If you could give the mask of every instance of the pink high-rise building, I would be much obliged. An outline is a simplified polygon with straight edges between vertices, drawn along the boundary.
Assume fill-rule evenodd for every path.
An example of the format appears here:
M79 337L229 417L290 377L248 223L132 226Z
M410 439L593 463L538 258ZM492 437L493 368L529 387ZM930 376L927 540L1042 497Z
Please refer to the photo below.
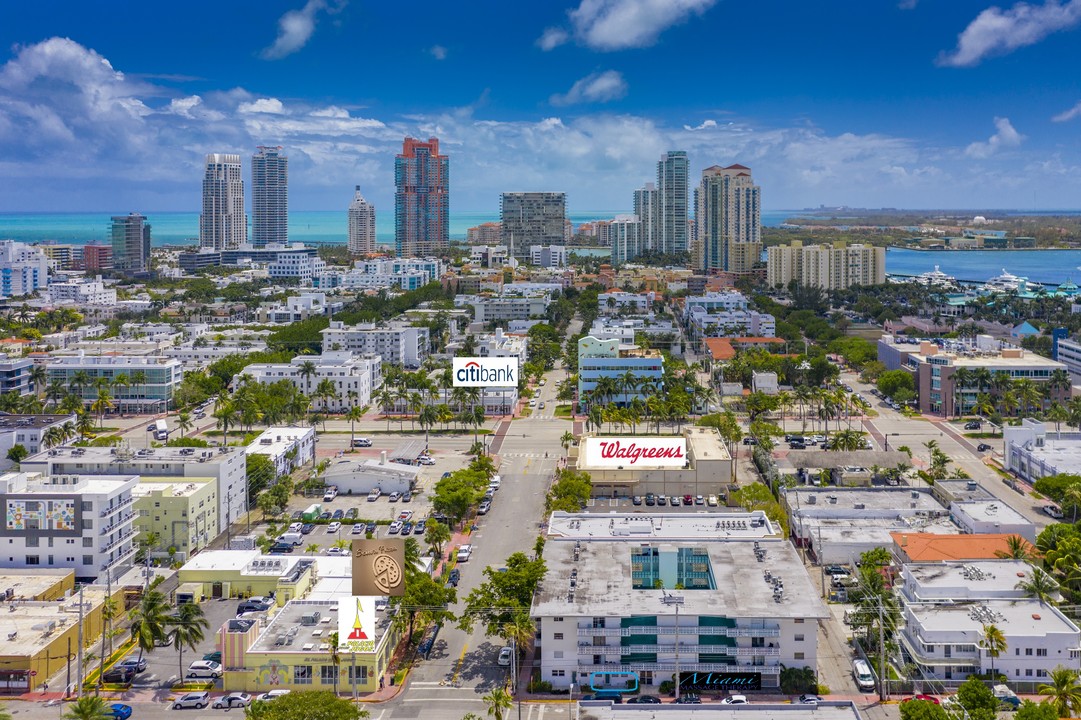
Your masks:
M439 154L439 139L432 136L427 142L408 137L404 139L402 153L395 157L395 238L396 254L400 257L423 257L441 254L449 245L449 157Z

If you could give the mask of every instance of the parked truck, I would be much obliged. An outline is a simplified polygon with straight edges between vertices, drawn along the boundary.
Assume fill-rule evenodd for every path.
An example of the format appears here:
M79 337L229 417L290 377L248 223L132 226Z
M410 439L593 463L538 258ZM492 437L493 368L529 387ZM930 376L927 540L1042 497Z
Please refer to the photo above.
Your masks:
M318 504L312 504L302 513L302 519L306 522L312 522L317 519L318 519L321 513L321 506Z
M162 419L154 422L152 425L148 427L148 431L152 432L155 440L162 441L168 440L168 433L169 433L166 421Z
M1000 704L1010 705L1012 709L1016 709L1021 705L1021 701L1015 693L1007 686L1003 684L993 685L993 694Z

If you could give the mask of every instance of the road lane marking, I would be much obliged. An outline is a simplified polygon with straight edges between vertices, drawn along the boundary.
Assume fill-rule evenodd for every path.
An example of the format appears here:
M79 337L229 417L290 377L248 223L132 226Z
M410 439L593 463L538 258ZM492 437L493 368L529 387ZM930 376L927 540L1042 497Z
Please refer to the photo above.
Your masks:
M464 643L463 648L458 659L456 663L454 672L451 679L452 682L457 682L460 669L469 645L468 641Z

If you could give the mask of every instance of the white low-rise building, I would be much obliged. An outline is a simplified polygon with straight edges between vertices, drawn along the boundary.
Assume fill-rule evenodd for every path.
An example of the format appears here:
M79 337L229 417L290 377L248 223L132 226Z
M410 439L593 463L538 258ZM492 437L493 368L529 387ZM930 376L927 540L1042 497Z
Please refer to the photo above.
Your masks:
M0 556L0 568L71 568L79 580L92 582L107 571L113 576L121 574L130 566L135 553L133 521L134 515L132 492L139 480L135 475L84 476L80 474L66 475L45 475L28 471L0 475L0 500L4 520Z
M1021 536L1031 543L1035 543L1037 532L1035 525L1023 515L1002 501L996 499L953 502L950 506L950 515L963 532L974 534L998 534L1002 533Z
M544 317L550 302L550 294L543 294L519 296L511 295L501 297L468 295L458 295L455 299L455 307L472 307L474 314L474 321L481 323L517 320L525 320Z
M1081 655L1081 631L1053 605L1030 598L1018 586L1019 580L1031 575L1033 569L1021 560L987 561L907 564L902 569L900 591L903 607L903 621L899 638L903 650L927 678L960 681L972 673L988 673L991 667L1013 681L1042 682L1056 666L1076 667ZM1006 650L992 660L984 644L988 626L995 626L1006 638Z
M264 363L248 365L243 371L243 376L247 376L257 383L272 383L287 379L311 398L314 406L329 412L343 412L351 408L370 404L373 391L382 385L381 359L377 356L358 357L349 351L333 351L317 355L299 355L287 364ZM334 395L329 397L319 396L317 392L323 381L329 381L334 389Z
M0 297L17 297L31 294L47 286L49 269L49 259L41 249L24 243L12 240L0 240Z
M1081 432L1048 432L1046 425L1037 419L1025 418L1019 426L1004 426L1004 457L1006 468L1023 479L1032 482L1049 475L1064 473L1081 474Z
M326 484L336 486L340 494L358 496L367 494L376 489L386 495L394 492L405 493L415 488L422 470L419 466L392 462L388 462L386 452L382 452L379 459L368 459L359 461L346 458L333 462L324 475Z
M417 369L430 352L430 337L428 328L401 323L391 323L387 325L377 325L373 323L361 323L354 326L347 326L343 322L332 320L328 328L321 331L323 351L347 351L357 355L378 355L385 364L402 366Z
M162 357L111 355L85 355L81 350L78 355L72 356L53 357L48 360L47 370L49 383L57 382L77 393L87 407L97 401L99 394L95 381L100 378L115 382L116 378L123 376L128 380L127 385L114 385L110 390L114 405L119 411L152 412L162 412L173 407L175 393L183 378L181 363L175 359ZM78 379L85 376L90 381L80 385Z
M260 322L279 323L291 323L331 314L342 309L343 303L339 301L327 301L326 294L321 292L306 292L295 296L289 296L283 304L260 308L258 313Z
M613 315L622 312L641 315L649 312L656 298L656 294L652 292L640 293L631 293L620 290L610 290L598 296L598 304L601 314Z
M523 335L513 335L504 333L503 328L496 328L494 333L475 336L474 351L472 356L481 357L510 357L517 358L520 370L528 360L528 337ZM460 339L447 344L447 354L455 354L464 347L465 339Z
M765 689L778 689L782 667L817 667L818 620L829 615L796 551L788 541L775 536L776 530L762 512L630 515L592 515L555 512L542 554L549 570L535 593L531 613L536 625L535 655L540 662L540 679L560 689L590 679L622 689L632 673L647 691L672 678L678 664L679 673L755 673Z
M315 430L310 427L269 427L247 446L246 455L264 455L273 463L278 477L288 474L307 463L311 462L314 456L316 439Z
M100 275L93 280L69 280L65 282L53 283L48 286L48 295L51 302L56 303L73 303L79 305L97 305L114 304L117 300L117 293L115 288L106 287Z

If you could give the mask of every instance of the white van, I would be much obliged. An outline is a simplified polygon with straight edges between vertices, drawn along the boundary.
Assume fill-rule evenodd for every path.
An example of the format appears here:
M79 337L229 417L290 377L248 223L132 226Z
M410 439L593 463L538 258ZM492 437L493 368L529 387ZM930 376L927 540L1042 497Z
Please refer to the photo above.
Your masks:
M869 665L865 660L857 659L853 663L853 675L858 687L862 691L873 691L875 688L875 680Z
M164 441L168 440L169 431L165 420L158 420L148 427L148 431L152 432L155 440Z
M280 543L289 543L295 546L300 546L303 542L303 535L299 532L285 532L276 539Z
M1042 507L1043 512L1049 516L1056 519L1062 519L1064 515L1059 507L1054 504L1047 504Z

